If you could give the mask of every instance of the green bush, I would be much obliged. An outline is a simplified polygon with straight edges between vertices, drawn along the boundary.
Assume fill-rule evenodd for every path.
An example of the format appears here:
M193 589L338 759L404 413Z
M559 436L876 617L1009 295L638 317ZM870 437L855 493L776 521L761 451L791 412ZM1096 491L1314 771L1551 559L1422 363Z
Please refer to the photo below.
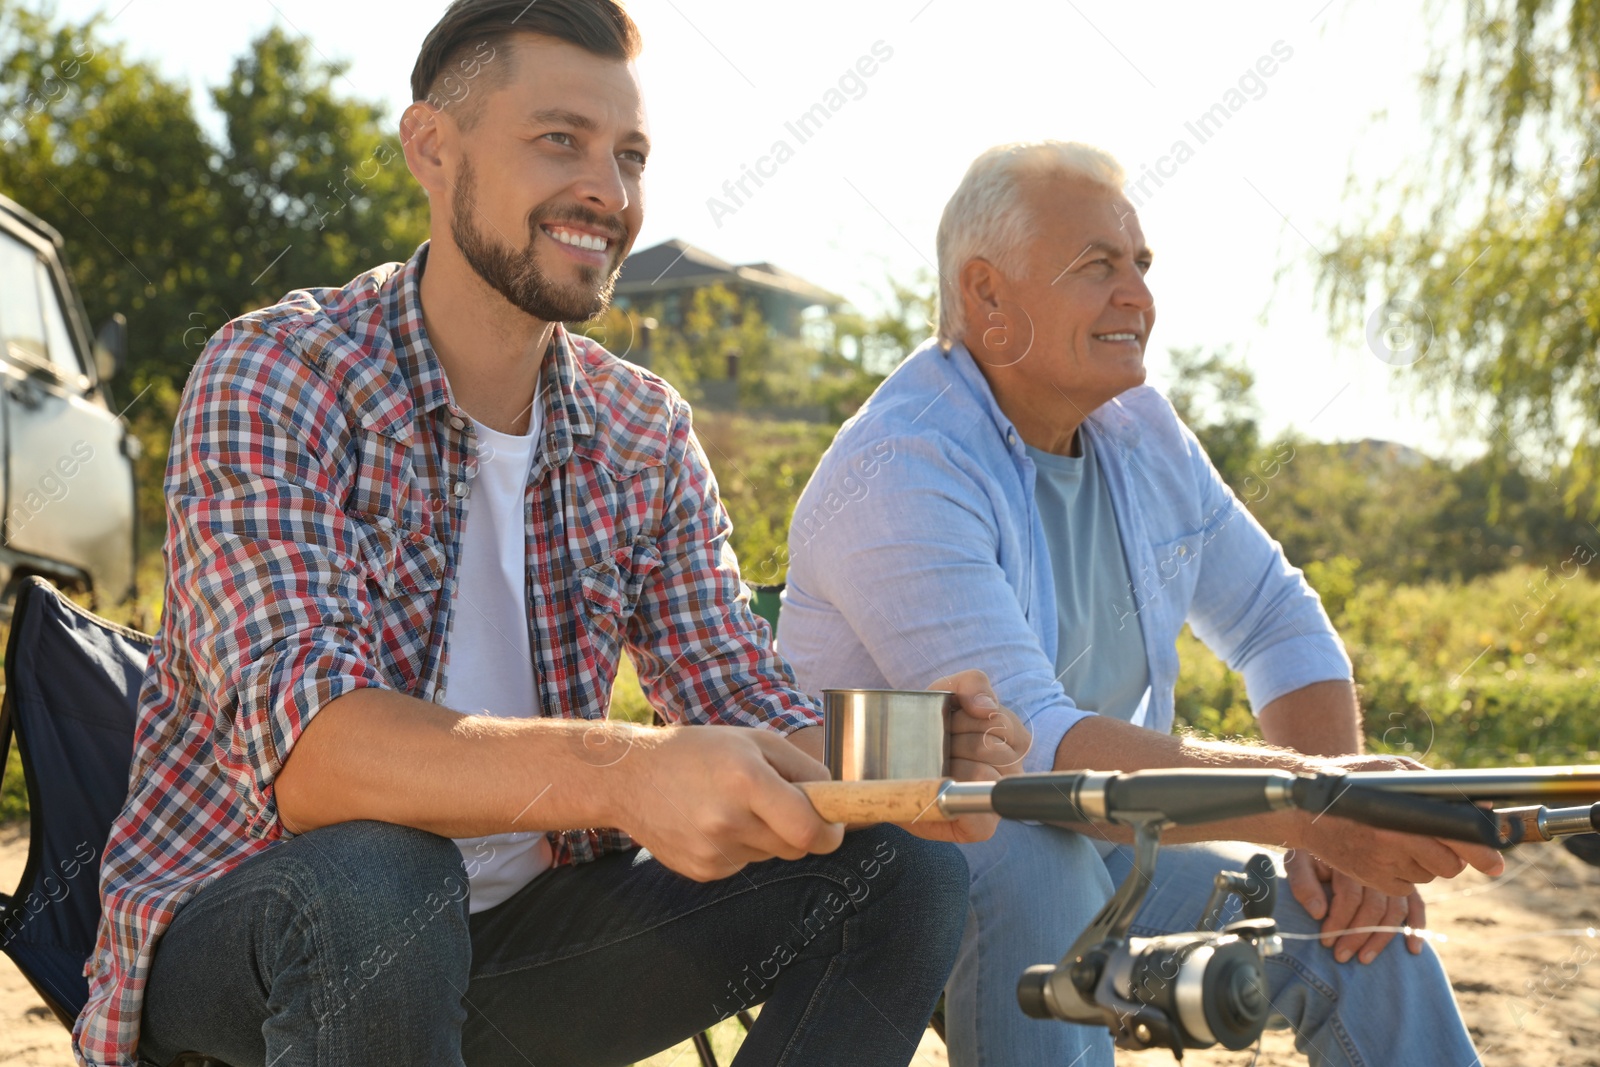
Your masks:
M1594 650L1600 647L1600 585L1573 563L1552 568L1518 567L1468 582L1393 586L1377 581L1364 581L1346 565L1307 567L1312 583L1329 585L1328 607L1350 653L1360 691L1368 744L1371 751L1413 755L1439 768L1600 762L1600 717L1595 714ZM1186 631L1178 643L1182 668L1176 696L1178 722L1187 729L1212 736L1256 736L1242 682Z
M27 818L28 806L19 753L14 737L5 761L3 783L0 783L0 824ZM0 626L0 648L4 648L4 642L9 632L9 625Z
M695 427L717 479L720 496L734 522L731 542L739 560L743 577L752 584L775 584L784 580L787 572L787 532L798 497L837 430L832 425L799 421L764 421L740 415L696 414Z
M1595 680L1590 675L1595 649L1600 647L1600 586L1575 565L1552 568L1517 567L1463 584L1431 583L1390 588L1374 582L1351 596L1339 621L1362 684L1369 734L1381 749L1423 753L1440 765L1483 766L1519 762L1554 763L1594 761L1600 745L1600 719L1594 715Z
M0 823L28 818L28 807L19 752L13 743L6 761L3 786L0 786Z
M619 659L619 666L612 693L609 717L644 724L653 723L654 713L643 693L632 663L626 654Z
M1175 693L1175 719L1181 731L1227 740L1259 739L1260 735L1248 703L1242 676L1230 670L1185 627L1176 643L1180 662L1180 674Z

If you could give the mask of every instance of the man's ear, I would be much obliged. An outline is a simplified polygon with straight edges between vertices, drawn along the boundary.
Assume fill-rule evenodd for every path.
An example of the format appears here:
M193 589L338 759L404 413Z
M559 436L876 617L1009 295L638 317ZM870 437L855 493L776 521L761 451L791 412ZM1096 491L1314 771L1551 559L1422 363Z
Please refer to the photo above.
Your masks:
M449 121L440 110L423 101L415 101L402 112L400 124L400 140L409 170L430 196L448 193L449 181L444 162L449 140L455 131L446 128Z
M975 258L967 261L960 270L958 277L969 349L975 351L971 344L990 322L992 314L999 312L1002 300L1000 288L1003 280L998 270L987 259Z

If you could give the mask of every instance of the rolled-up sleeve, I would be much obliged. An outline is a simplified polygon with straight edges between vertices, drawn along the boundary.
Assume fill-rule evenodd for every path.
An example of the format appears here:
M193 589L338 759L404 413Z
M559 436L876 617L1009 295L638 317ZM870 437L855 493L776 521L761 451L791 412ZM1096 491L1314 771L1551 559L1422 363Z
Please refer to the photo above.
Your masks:
M1352 679L1351 662L1314 589L1223 480L1193 435L1184 427L1192 472L1198 484L1203 512L1209 519L1202 533L1199 573L1188 619L1197 636L1244 679L1252 708L1257 711L1284 695L1317 682Z
M999 521L980 470L938 440L904 434L830 450L803 495L790 530L790 595L798 606L814 602L829 605L866 650L891 688L919 689L958 671L977 667L986 673L1001 703L1019 715L1033 735L1023 766L1026 771L1052 770L1056 749L1070 727L1093 713L1075 707L1065 693L999 560ZM826 649L835 635L789 631L791 612L784 612L784 646L806 687L831 684ZM817 628L821 612L795 611L793 626Z
M177 420L165 486L169 521L168 563L173 605L208 707L214 715L211 732L212 754L243 803L254 838L284 833L278 818L273 782L298 737L320 708L348 691L387 684L374 662L373 615L362 557L342 506L340 445L346 425L334 391L274 338L235 321L214 337L189 380Z

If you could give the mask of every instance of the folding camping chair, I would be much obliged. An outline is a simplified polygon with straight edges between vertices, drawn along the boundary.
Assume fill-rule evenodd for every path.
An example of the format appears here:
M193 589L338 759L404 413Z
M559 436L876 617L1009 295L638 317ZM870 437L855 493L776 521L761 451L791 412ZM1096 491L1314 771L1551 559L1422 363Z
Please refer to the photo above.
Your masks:
M88 986L82 970L93 951L100 914L99 871L103 847L127 793L138 697L153 637L103 619L70 601L45 579L28 577L17 592L5 657L6 691L0 706L0 776L14 736L20 751L30 811L29 852L16 892L0 895L0 945L58 1020L70 1029L87 1000ZM185 1053L169 1067L228 1067L220 1061Z

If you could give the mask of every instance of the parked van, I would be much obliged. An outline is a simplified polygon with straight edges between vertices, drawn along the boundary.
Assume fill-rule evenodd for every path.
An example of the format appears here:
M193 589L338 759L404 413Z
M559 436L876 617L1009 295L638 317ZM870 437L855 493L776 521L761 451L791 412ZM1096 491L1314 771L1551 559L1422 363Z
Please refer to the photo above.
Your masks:
M108 383L126 363L126 323L118 313L93 337L88 331L87 316L62 260L63 238L52 227L4 196L0 196L0 592L7 612L17 583L30 573L44 576L61 587L89 592L97 610L120 603L133 595L135 559L134 461L139 445L110 396Z

